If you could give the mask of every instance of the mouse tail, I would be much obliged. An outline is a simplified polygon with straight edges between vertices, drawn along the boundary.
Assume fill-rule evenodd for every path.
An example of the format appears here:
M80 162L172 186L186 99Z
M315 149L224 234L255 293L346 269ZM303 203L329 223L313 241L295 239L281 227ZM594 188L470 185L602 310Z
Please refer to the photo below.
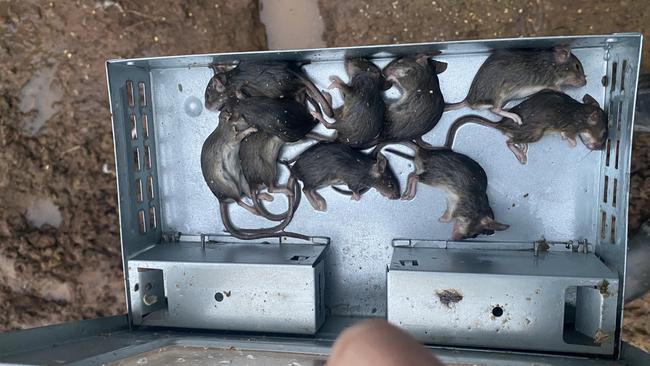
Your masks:
M287 217L280 223L272 227L255 229L243 229L239 228L232 223L228 207L228 203L224 202L220 202L220 212L223 224L227 232L239 239L246 240L250 240L273 237L290 237L305 240L310 240L310 237L306 235L297 233L284 231L291 221L301 199L299 186L294 181L290 183L295 195L289 201L289 207L287 211Z
M415 157L411 155L407 154L397 150L389 148L388 147L385 151L409 160L413 160Z
M324 113L329 117L333 117L334 115L333 110L331 105L322 93L308 77L299 72L293 72L303 83L307 89L307 95L317 102Z
M444 108L444 112L455 110L463 108L467 106L467 104L466 100L463 100L463 101L455 103L446 103Z
M446 141L444 147L451 149L454 142L455 136L459 128L464 125L468 123L476 123L485 126L494 128L498 128L498 123L490 120L484 117L477 115L469 115L458 118L454 121L448 130Z
M332 189L338 193L344 195L348 196L352 196L354 193L352 191L340 188L336 186L331 186ZM370 187L365 187L358 192L361 194L363 194L370 190Z
M258 191L254 191L251 196L251 200L254 208L255 208L259 215L271 221L283 221L287 215L287 211L279 214L275 214L269 211L264 205L258 195Z
M402 141L398 142L386 142L380 143L372 150L371 154L375 159L383 148L389 145L393 144L397 144L402 145L411 149L416 152L421 148L418 144L412 141ZM409 155L393 149L386 149L386 151L393 153L396 155L403 157L407 159L414 159L414 156Z

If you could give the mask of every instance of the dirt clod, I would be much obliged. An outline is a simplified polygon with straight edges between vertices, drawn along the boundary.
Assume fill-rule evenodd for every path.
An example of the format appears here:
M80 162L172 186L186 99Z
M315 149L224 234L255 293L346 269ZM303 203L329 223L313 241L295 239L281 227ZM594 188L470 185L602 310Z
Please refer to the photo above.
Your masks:
M436 292L440 302L448 308L452 307L463 299L463 295L455 289L447 289L441 290Z

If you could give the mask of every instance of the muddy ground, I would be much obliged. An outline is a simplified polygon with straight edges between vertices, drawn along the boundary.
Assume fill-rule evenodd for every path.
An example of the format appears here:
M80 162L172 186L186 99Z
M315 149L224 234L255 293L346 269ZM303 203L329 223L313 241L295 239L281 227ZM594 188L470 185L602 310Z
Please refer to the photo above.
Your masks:
M111 133L103 62L110 58L262 49L266 47L264 29L259 20L256 0L182 1L164 0L0 1L0 243L0 330L23 328L124 312ZM577 34L650 30L650 11L644 1L517 1L507 0L488 2L476 0L397 1L321 0L319 6L325 25L324 39L329 46L486 38L526 35ZM633 165L630 230L634 233L650 214L650 136L636 135ZM625 337L649 350L650 299L649 295L628 305ZM650 72L649 47L645 47L644 72Z
M104 62L111 58L264 49L266 44L264 30L259 20L256 0L196 1L146 0L128 1L17 1L0 1L0 243L0 330L31 327L58 322L123 313L125 309L121 268L112 138L105 79Z

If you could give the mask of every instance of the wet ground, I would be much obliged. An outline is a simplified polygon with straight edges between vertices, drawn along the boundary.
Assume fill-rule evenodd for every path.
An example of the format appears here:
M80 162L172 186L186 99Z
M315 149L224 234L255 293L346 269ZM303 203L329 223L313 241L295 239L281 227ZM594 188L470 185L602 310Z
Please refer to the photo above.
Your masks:
M183 1L161 0L90 0L61 2L0 0L0 311L0 330L29 327L124 312L111 133L103 63L108 58L266 49L265 29L260 20L256 0ZM502 1L458 0L413 1L311 0L304 3L285 0L263 0L262 18L268 25L270 47L283 48L331 46L542 35L585 34L650 30L650 10L645 1ZM650 218L650 136L636 135L631 184L630 233ZM650 295L627 305L625 338L650 351ZM650 72L650 47L644 48L643 72Z

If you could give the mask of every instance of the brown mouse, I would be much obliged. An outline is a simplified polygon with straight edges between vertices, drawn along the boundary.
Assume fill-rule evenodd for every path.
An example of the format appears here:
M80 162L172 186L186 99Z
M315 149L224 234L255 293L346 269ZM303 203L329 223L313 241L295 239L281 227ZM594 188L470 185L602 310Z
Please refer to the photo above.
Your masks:
M387 80L391 82L403 93L398 99L387 102L386 121L380 138L381 142L394 142L415 140L419 145L430 146L422 140L422 136L430 131L439 121L443 113L445 104L439 83L438 75L446 70L448 64L430 59L430 55L418 55L401 57L389 63L383 70Z
M551 90L545 90L535 94L510 110L521 117L524 123L520 125L509 118L502 118L500 122L494 122L480 116L472 115L461 117L454 122L449 129L445 146L451 148L456 134L459 128L466 123L476 123L497 129L508 137L506 144L522 164L527 164L528 144L538 141L546 134L560 133L563 138L568 140L571 147L576 147L576 138L579 137L590 150L599 150L604 147L608 135L607 130L608 125L607 115L600 107L597 101L587 93L583 98L584 105L564 93Z
M298 195L296 199L289 200L289 207L287 216L283 222L271 228L255 229L239 229L232 222L229 215L228 204L234 202L254 214L259 215L257 208L247 205L241 198L246 195L250 196L250 189L241 168L239 155L240 143L243 139L256 131L255 127L250 127L240 119L233 120L231 115L224 111L219 114L219 123L215 130L210 134L203 144L201 154L201 167L204 179L212 192L219 200L222 221L227 231L238 239L254 239L268 237L290 236L305 239L304 235L282 231L290 223L294 210L293 205L299 201L300 193L295 182L289 188Z
M237 94L254 97L262 96L275 99L287 98L297 100L304 104L305 99L316 100L327 116L333 115L331 106L320 91L302 71L302 64L298 63L279 61L242 61L234 68L223 68L218 65L213 66L215 74L208 83L205 93L205 107L209 110L221 110L225 104Z
M269 212L259 200L273 201L273 196L261 192L264 188L270 193L281 193L287 196L287 199L293 199L293 191L286 187L277 186L277 177L278 157L281 149L284 143L281 139L273 135L260 131L258 131L244 138L240 144L239 156L243 173L250 188L251 200L261 215L270 220L277 221L285 220L287 213L279 214L273 214ZM297 204L293 205L297 208Z
M390 199L398 199L400 194L398 181L390 167L386 158L381 153L377 154L376 158L371 155L360 152L347 145L335 142L321 142L310 147L294 159L295 163L291 167L291 176L303 182L303 192L315 210L322 211L327 211L327 204L324 198L317 193L317 189L336 184L346 184L352 193L352 200L359 200L364 192L371 188L375 188L384 196Z
M496 50L488 57L479 69L475 76L465 99L461 102L447 105L445 110L458 109L467 106L475 110L489 109L494 113L513 120L518 124L522 124L522 118L515 112L502 110L508 101L524 98L544 89L550 89L558 91L566 87L583 87L586 83L586 78L582 64L568 46L559 46L549 49L516 49Z
M489 204L487 193L488 180L484 170L478 163L465 155L444 148L430 149L421 148L413 144L406 144L415 150L415 157L390 148L385 150L413 161L416 170L408 175L407 188L401 199L410 200L415 197L417 184L419 182L441 189L447 194L447 209L439 221L445 223L455 220L451 240L459 240L474 238L479 235L490 235L497 231L504 231L510 226L495 221L493 212Z
M335 109L334 114L335 123L330 123L316 113L317 117L326 128L336 130L336 141L358 148L362 148L375 143L381 133L384 121L385 104L382 95L382 91L388 89L391 85L384 79L381 69L366 58L347 58L345 62L345 69L350 81L348 85L337 76L330 76L331 84L329 88L338 88L343 100L343 106Z

